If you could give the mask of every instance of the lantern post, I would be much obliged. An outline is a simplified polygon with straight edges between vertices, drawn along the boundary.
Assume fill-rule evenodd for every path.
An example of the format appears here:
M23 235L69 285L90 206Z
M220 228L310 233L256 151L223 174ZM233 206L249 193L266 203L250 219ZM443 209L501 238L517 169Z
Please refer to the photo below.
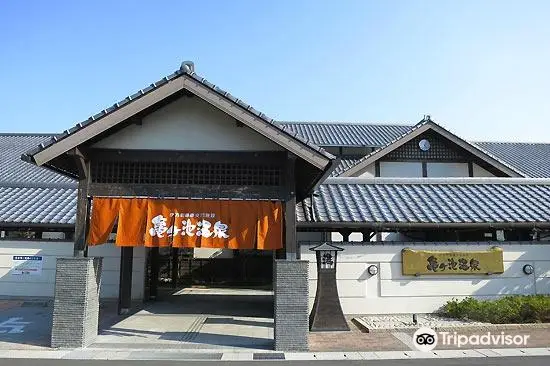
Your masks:
M337 253L344 249L327 243L324 243L309 249L316 252L317 270L317 286L316 295L312 310L309 319L310 331L348 331L350 330L342 310L339 299L336 280Z

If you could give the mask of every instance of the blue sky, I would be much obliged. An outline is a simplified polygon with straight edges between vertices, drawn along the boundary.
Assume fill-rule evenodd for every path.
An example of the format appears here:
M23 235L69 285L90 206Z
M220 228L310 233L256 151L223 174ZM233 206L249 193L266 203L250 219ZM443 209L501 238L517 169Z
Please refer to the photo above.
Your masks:
M194 60L198 73L275 119L286 120L415 123L425 114L464 138L474 140L550 142L550 2L543 1L255 1L49 1L1 1L0 6L0 107L0 132L59 132L177 69L183 60Z

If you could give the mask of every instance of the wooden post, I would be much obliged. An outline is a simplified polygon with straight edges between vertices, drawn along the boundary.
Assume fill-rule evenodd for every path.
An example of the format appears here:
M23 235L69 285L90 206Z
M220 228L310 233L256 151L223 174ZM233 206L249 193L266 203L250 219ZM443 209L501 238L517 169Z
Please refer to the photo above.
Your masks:
M90 172L89 163L78 149L74 149L73 154L79 172L79 176L77 200L77 208L75 228L74 257L84 257L86 252L86 240L90 208L90 201L88 198L88 187Z
M286 260L295 260L299 258L296 231L296 201L295 178L295 170L296 156L289 154L287 159L286 174L285 182L288 190L288 197L284 206L285 242Z
M131 307L132 274L133 260L133 247L121 247L120 277L119 288L119 295L118 314L127 314Z
M150 258L151 262L150 271L150 284L149 289L150 287L149 299L153 300L157 298L158 294L158 288L159 266L159 247L152 247L150 253L151 257Z
M172 271L171 275L172 283L172 288L176 289L177 285L179 270L179 248L173 248L171 249L172 259Z

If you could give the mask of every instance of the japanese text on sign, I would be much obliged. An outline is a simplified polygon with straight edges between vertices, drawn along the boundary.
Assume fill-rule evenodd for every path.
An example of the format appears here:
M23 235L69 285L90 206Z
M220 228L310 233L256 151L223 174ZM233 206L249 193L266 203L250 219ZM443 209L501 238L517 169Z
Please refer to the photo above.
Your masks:
M402 269L404 275L455 274L459 275L476 274L495 274L504 272L503 259L503 253L501 248L494 247L486 251L466 251L462 252L454 251L438 251L403 249L402 254Z

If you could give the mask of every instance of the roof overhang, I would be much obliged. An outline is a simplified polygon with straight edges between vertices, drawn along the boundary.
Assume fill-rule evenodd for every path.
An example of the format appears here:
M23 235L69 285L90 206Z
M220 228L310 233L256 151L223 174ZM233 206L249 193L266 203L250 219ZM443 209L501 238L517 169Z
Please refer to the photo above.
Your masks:
M24 158L40 166L44 165L50 168L49 163L60 156L98 136L169 97L184 90L188 91L229 115L258 133L322 171L326 170L334 156L320 148L279 127L264 115L229 94L209 83L192 72L182 69L177 72L146 89L139 92L110 108L56 137L51 142L25 154Z
M428 120L422 121L411 129L410 131L399 138L376 150L362 158L357 163L341 173L339 177L352 177L359 173L370 165L384 156L395 150L416 137L429 130L432 130L441 135L478 158L482 160L511 177L524 177L525 175L499 160L478 147L460 138L432 121Z

